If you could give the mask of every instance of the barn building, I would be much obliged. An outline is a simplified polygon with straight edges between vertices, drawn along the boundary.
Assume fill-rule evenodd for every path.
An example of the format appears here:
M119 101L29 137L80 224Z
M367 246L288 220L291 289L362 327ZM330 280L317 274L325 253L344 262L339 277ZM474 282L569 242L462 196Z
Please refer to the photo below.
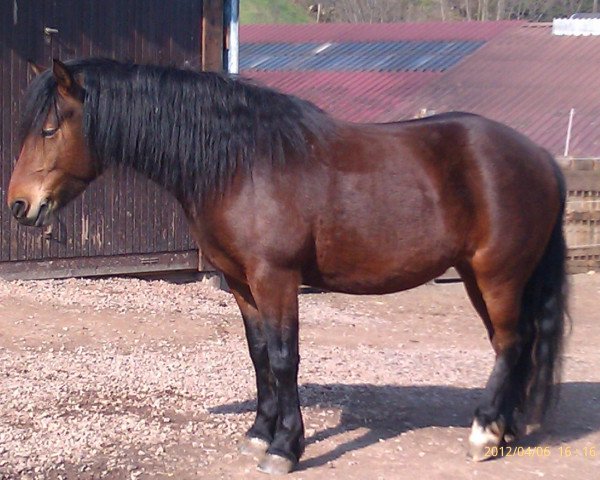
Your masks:
M78 199L63 210L58 221L46 232L22 226L14 221L6 205L6 192L12 169L17 156L19 120L23 93L33 75L28 66L28 60L47 67L55 57L64 60L82 57L97 56L195 69L224 70L231 62L235 71L237 27L237 0L191 0L172 2L157 0L108 0L100 2L92 0L7 0L0 2L0 276L4 278L41 278L179 270L196 270L205 268L197 248L190 235L181 209L169 195L132 171L109 170Z

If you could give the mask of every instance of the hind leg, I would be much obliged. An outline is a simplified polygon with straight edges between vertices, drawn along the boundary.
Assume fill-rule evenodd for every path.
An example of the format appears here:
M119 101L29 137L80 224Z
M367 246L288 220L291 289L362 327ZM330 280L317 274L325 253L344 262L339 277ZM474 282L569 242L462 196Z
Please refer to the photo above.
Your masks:
M471 302L485 325L490 341L493 336L493 328L485 302L476 280L475 275L470 265L463 265L459 266L455 266L460 275Z
M456 267L460 274L470 299L474 307L485 325L489 337L491 342L494 335L494 328L482 293L479 287L474 273L470 265L464 264ZM513 442L517 435L518 429L514 422L513 414L515 409L522 402L518 395L526 387L522 384L524 380L523 376L516 374L513 370L513 379L514 383L512 386L517 388L511 388L501 410L506 426L504 437L504 441L507 443Z
M520 388L515 370L523 348L523 338L519 328L520 304L522 289L520 282L512 281L499 282L482 279L476 282L473 276L470 283L466 284L469 294L486 325L496 356L496 360L490 377L486 385L483 396L475 412L470 439L470 454L475 461L483 460L489 457L490 447L499 446L503 441L513 438L515 430L513 414L518 402ZM476 303L479 298L485 306L485 310L481 302Z

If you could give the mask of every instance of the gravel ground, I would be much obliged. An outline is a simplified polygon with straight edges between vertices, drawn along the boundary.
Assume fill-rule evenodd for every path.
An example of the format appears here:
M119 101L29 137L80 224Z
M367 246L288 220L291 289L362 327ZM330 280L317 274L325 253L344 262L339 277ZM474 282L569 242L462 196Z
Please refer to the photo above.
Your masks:
M0 282L0 479L24 479L267 478L256 471L254 460L237 455L237 446L253 418L254 380L237 309L231 295L198 283L181 284L131 279ZM308 443L305 457L291 478L400 479L407 473L435 478L597 478L600 465L600 328L597 321L600 275L580 275L573 278L572 306L574 330L569 339L563 399L545 436L527 440L549 448L543 453L507 458L475 465L465 458L470 417L491 368L493 357L483 329L459 284L429 285L395 295L358 297L333 294L301 294L301 393Z

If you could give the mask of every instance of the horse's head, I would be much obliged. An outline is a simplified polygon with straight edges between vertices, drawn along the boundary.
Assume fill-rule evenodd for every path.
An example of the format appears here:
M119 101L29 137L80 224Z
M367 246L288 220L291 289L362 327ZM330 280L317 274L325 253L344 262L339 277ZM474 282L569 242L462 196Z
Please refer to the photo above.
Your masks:
M47 225L55 212L83 191L86 186L99 174L85 138L83 120L84 89L66 65L56 60L51 71L43 72L36 78L28 91L28 101L25 116L23 138L20 154L11 177L8 192L8 204L15 218L22 224L40 226Z

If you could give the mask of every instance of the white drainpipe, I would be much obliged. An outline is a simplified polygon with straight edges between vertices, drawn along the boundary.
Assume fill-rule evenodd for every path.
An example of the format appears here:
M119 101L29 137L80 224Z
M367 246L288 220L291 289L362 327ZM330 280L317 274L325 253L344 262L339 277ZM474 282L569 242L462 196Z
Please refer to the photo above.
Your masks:
M228 0L229 5L229 16L228 20L229 26L229 47L227 56L228 60L228 72L232 74L239 74L239 0Z

